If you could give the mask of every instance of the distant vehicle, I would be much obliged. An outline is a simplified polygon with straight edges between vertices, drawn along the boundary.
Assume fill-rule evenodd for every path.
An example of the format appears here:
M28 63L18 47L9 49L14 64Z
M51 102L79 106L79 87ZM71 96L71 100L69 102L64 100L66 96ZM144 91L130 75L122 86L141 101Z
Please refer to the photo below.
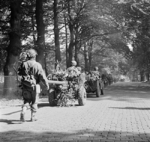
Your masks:
M100 95L104 95L104 83L100 77L101 76L96 75L92 72L89 72L86 76L85 88L87 93L95 93L96 97L100 97Z

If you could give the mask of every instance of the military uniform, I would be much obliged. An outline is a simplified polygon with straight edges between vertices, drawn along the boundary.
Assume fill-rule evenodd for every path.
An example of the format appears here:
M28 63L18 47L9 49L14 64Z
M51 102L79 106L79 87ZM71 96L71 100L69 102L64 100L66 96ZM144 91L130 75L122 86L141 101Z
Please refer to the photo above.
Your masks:
M21 118L19 118L23 121L25 121L25 120L24 116L27 109L28 105L29 104L31 108L31 120L34 121L35 115L37 111L38 107L38 100L40 91L39 84L41 80L46 86L48 90L49 88L49 86L48 81L40 63L36 62L34 58L30 58L30 59L22 63L19 69L18 70L18 75L21 76L21 84L23 99L24 102L22 106ZM31 82L31 84L29 87L26 83L26 79L29 78L30 78Z
M98 67L95 67L93 72L92 70L92 74L93 74L95 78L99 79L99 83L101 92L101 95L104 95L104 84L102 80L101 76L98 70Z

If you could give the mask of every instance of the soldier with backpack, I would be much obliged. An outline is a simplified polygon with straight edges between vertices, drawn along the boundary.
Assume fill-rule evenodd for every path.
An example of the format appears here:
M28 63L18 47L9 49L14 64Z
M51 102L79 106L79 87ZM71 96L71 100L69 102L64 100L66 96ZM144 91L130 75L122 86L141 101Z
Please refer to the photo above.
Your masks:
M18 74L21 78L21 85L23 100L24 101L22 106L22 110L20 116L20 120L24 122L25 120L25 113L27 109L29 103L31 110L31 121L37 121L36 114L38 107L38 99L40 91L40 86L39 84L41 80L45 85L47 88L48 91L49 87L48 81L45 74L43 69L40 63L37 62L36 59L37 52L33 49L28 49L26 53L27 53L27 60L23 62L22 63L19 68L18 70Z

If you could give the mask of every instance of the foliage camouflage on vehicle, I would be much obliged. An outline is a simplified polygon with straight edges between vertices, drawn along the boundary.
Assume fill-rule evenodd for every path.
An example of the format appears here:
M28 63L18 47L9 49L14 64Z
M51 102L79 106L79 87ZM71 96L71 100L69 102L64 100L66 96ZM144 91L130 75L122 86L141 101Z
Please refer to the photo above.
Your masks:
M55 84L55 83L50 85L51 90L50 92L49 99L50 105L64 106L68 106L69 104L74 105L74 104L77 98L78 99L79 105L84 105L84 102L86 98L86 92L84 88L84 83L80 83L81 81L79 80L83 80L81 76L83 75L81 74L75 74L75 72L72 72L72 74L68 74L68 72L66 71L57 71L52 74L51 73L48 77L49 80L62 81L66 81L66 83L65 85L60 83L61 84ZM52 97L53 94L53 99ZM84 91L81 91L82 90Z

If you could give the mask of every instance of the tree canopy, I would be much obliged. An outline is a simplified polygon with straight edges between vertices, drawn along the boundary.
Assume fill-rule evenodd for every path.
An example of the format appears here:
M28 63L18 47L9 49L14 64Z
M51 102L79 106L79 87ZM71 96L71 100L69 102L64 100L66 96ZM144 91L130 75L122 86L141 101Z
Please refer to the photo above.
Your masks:
M102 72L103 69L107 72L115 74L122 74L127 75L131 69L148 75L150 68L150 57L149 59L150 51L149 47L150 41L150 34L149 30L150 24L149 18L150 12L149 10L150 2L147 0L72 0L19 0L3 0L0 4L0 20L1 18L0 27L0 56L1 60L0 65L0 70L6 75L15 75L14 66L18 60L19 54L29 48L33 48L37 50L38 54L37 59L42 65L45 70L46 74L50 73L54 68L57 61L61 62L61 66L65 69L70 66L72 60L76 60L79 66L80 66L86 71L92 70L94 66L98 66Z

